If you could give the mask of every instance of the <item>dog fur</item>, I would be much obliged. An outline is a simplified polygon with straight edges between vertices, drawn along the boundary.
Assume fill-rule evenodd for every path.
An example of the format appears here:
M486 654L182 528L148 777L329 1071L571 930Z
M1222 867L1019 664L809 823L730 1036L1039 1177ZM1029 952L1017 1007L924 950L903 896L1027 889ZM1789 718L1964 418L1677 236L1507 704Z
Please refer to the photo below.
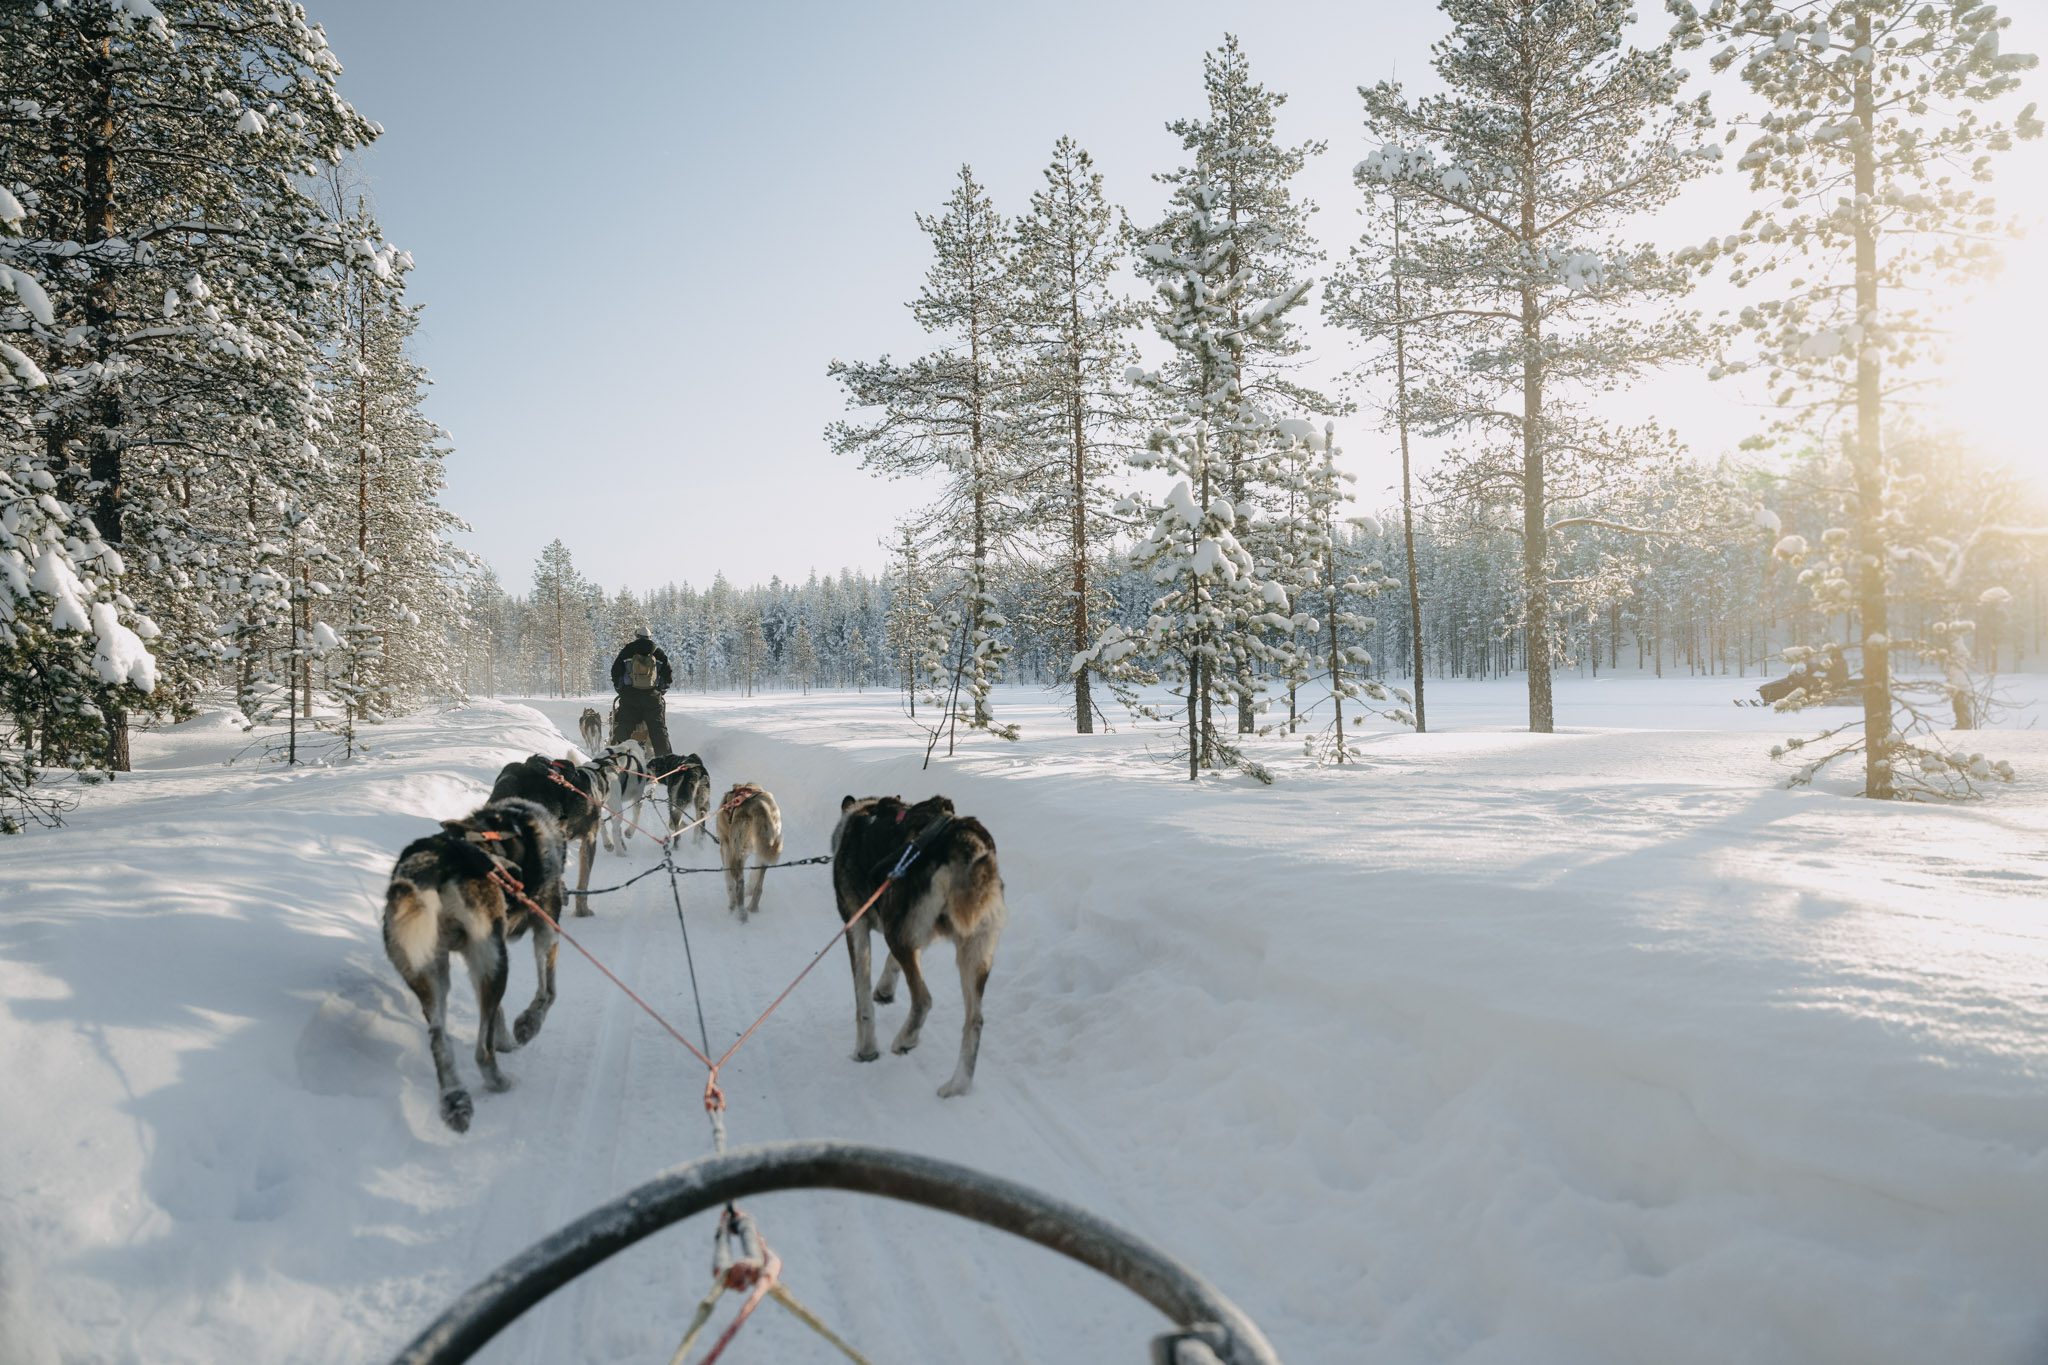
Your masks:
M531 801L553 814L566 843L576 846L579 856L576 916L591 916L588 897L581 895L588 887L600 832L630 754L607 751L586 763L576 764L536 753L502 768L489 795L492 802L515 798Z
M738 915L742 923L758 912L767 864L779 861L782 855L782 824L778 805L768 792L751 784L738 784L731 788L718 808L717 837L720 844L730 910ZM744 865L749 855L756 861L750 888L744 885Z
M658 756L651 767L652 776L662 783L667 797L668 832L673 836L686 824L694 820L694 843L700 845L707 836L711 789L707 770L699 754L692 753L687 755L670 754Z
M548 914L559 919L563 898L563 839L553 814L535 802L514 798L490 803L460 820L442 821L442 831L410 843L397 860L385 899L383 935L388 957L419 1001L427 1023L444 1122L458 1133L468 1130L473 1104L460 1079L446 1033L450 953L462 953L478 998L479 1021L475 1060L487 1089L502 1092L509 1084L497 1065L497 1052L512 1050L536 1037L555 998L556 936L548 924L492 879L493 870L507 871ZM534 999L508 1030L502 1004L509 977L507 943L532 929L538 980Z
M612 765L613 779L606 803L605 842L606 849L624 856L635 825L639 823L643 804L649 787L648 771L651 755L648 747L636 739L628 739L608 747L601 757Z
M587 754L596 754L602 746L605 727L605 719L602 713L593 707L585 707L579 719L579 729L582 741L582 747Z
M956 816L950 799L936 796L909 806L897 796L860 798L846 795L832 841L835 894L842 923L851 920L884 883L906 846L929 831L935 836L922 854L846 935L854 982L857 1062L876 1059L874 1002L892 1002L899 970L911 989L910 1011L891 1048L905 1054L916 1046L932 1000L921 969L920 953L937 937L953 940L965 1009L959 1056L953 1076L937 1091L942 1098L964 1094L972 1085L983 1024L983 998L1008 912L993 837L977 818ZM871 931L879 926L890 955L880 981L872 984Z

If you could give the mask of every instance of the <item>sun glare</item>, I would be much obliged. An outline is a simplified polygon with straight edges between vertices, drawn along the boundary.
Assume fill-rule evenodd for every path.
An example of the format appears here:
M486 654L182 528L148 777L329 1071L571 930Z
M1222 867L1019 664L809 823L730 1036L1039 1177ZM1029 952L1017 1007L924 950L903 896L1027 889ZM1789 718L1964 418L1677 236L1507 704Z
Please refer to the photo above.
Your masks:
M2036 487L2048 494L2048 384L2044 384L2041 341L2044 308L2048 308L2048 212L2041 212L2041 193L2028 186L2028 235L2004 245L2004 269L1966 294L1947 321L1951 329L1946 378L1931 414L1937 424L1967 438L1983 453L2029 473Z

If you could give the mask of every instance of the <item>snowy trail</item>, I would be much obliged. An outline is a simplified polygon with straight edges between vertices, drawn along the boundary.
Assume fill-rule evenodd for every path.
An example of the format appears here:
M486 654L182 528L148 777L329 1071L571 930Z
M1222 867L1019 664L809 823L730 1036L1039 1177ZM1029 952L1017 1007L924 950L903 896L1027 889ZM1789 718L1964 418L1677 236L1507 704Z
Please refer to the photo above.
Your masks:
M993 976L976 1090L942 1103L960 1016L947 954L933 963L934 1010L917 1053L855 1065L845 951L837 946L725 1071L733 1142L842 1136L964 1161L1092 1207L1183 1257L1240 1300L1291 1361L2037 1360L2048 1339L2037 1269L2048 1257L2048 736L1985 733L2023 778L1976 807L1916 811L1779 788L1761 750L1783 720L1727 706L1725 680L1566 687L1565 734L1514 733L1512 688L1481 685L1431 695L1443 734L1371 736L1366 769L1340 773L1287 763L1275 788L1187 787L1144 730L1077 740L1032 693L1004 699L1028 725L1023 745L976 740L928 775L889 697L682 698L671 731L706 758L716 787L758 780L783 804L789 858L824 851L842 793L946 791L995 831L1014 912ZM377 1360L490 1268L589 1207L708 1147L699 1066L565 946L558 1006L463 1138L441 1127L417 1012L381 956L376 900L395 850L433 818L468 808L506 757L561 749L581 702L475 705L393 724L368 763L288 774L218 766L245 739L204 719L143 740L149 770L93 792L71 826L0 851L0 1068L33 1117L0 1121L0 1361ZM797 1293L878 1360L1136 1359L1158 1318L1119 1288L1013 1239L933 1214L839 1193L782 1193L753 1203ZM484 1359L665 1361L705 1281L709 1226L700 1218L606 1264L527 1315ZM758 918L733 922L715 873L681 880L714 1051L752 1020L836 928L826 868L774 871ZM697 1027L668 883L650 877L569 927L692 1037ZM792 1319L765 1308L735 1348L740 1361L834 1358ZM475 1008L460 985L453 1027L465 1076ZM639 838L630 857L601 856L596 885L649 865ZM532 992L531 952L518 945L509 1002ZM710 867L715 850L686 841L680 863Z

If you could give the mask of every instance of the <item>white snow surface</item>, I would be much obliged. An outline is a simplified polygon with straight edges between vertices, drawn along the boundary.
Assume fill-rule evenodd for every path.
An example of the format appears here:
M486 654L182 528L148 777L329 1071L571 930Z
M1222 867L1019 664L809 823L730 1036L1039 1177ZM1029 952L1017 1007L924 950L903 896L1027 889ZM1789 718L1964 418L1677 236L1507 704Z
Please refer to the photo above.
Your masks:
M845 954L836 948L724 1073L734 1142L841 1136L959 1159L1081 1203L1161 1244L1239 1300L1290 1362L2036 1361L2048 1339L2048 1084L2048 734L2010 729L1972 738L2021 773L1978 805L1912 808L1781 786L1764 749L1799 729L1772 711L1731 707L1754 679L1563 680L1556 736L1520 733L1520 683L1429 683L1430 735L1369 731L1358 768L1305 768L1281 738L1252 744L1279 780L1184 782L1170 730L1063 735L1057 696L1008 688L996 700L1025 741L973 740L920 773L918 736L887 693L675 699L671 734L706 758L717 790L746 779L776 793L791 858L824 851L842 794L945 792L996 835L1012 914L990 987L976 1089L939 1101L957 1041L959 997L945 948L928 957L936 1004L917 1053L855 1065ZM222 766L252 738L225 712L136 737L138 772L89 790L67 826L0 844L0 1361L380 1360L489 1269L595 1204L708 1149L699 1066L565 946L557 1007L535 1042L507 1056L508 1094L475 1086L473 1004L456 966L454 1050L477 1101L466 1137L441 1126L421 1019L381 952L380 894L398 848L479 800L500 763L531 750L563 754L584 701L481 702L376 727L372 758L327 768ZM1140 1360L1158 1316L1111 1283L997 1232L857 1195L788 1192L750 1202L795 1291L876 1360ZM484 1352L491 1362L666 1361L707 1276L709 1224L694 1219L556 1293ZM715 875L681 881L714 1048L737 1035L836 928L826 868L776 871L754 922L729 919ZM695 1028L674 909L658 874L569 927L682 1027ZM836 1359L793 1320L767 1305L727 1355L737 1362ZM640 839L596 870L603 885L654 860ZM511 1006L532 993L531 952L514 948Z

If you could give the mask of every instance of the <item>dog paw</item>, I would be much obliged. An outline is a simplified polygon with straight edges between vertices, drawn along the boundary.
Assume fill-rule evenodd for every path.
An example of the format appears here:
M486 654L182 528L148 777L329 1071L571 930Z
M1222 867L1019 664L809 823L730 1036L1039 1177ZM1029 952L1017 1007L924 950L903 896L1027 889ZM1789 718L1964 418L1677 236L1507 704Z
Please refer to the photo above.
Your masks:
M891 1051L898 1055L907 1054L916 1048L920 1040L920 1036L914 1034L906 1037L900 1035L892 1044Z
M456 1090L442 1095L441 1116L448 1127L460 1134L468 1130L472 1116L473 1108L471 1099L466 1091Z
M532 1015L524 1013L514 1022L513 1031L517 1043L523 1045L531 1041L541 1028L541 1019Z
M872 999L879 1004L892 1004L895 999L895 991L893 987L886 990L878 987L872 991Z
M965 1079L955 1077L939 1087L936 1093L941 1098L952 1098L967 1093L971 1086L971 1078Z
M511 1088L511 1080L500 1071L494 1070L484 1074L483 1079L485 1088L494 1093L503 1093Z
M878 1050L872 1048L862 1049L853 1054L853 1061L865 1063L877 1060L880 1054Z
M585 904L580 903L574 912L574 917L590 917L594 916L594 912Z

